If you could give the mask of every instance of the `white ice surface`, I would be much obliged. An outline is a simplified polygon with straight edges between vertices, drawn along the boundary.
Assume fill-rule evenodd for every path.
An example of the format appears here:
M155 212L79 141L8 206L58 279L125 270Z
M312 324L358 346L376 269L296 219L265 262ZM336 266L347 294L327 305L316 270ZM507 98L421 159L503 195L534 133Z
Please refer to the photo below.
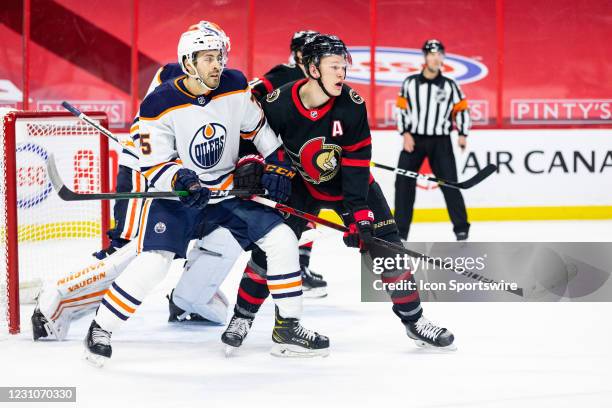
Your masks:
M313 249L312 268L324 274L329 283L329 297L317 300L305 300L304 325L331 337L332 354L326 359L279 359L269 355L273 310L271 301L265 303L244 346L231 358L224 357L220 337L223 327L171 325L167 323L167 307L164 297L179 276L181 264L176 263L168 277L145 301L139 311L113 337L114 357L103 369L95 369L82 360L82 342L90 317L75 322L66 341L32 343L28 326L31 307L23 306L22 313L23 333L0 342L0 386L77 386L77 403L52 404L53 407L275 407L388 407L392 406L415 407L612 407L611 303L425 303L424 308L427 316L455 332L458 351L454 353L438 353L417 349L405 335L402 326L386 304L360 303L359 298L359 258L353 251L344 247L336 234L324 234ZM577 222L475 223L471 235L474 241L528 241L610 241L611 221ZM414 224L411 239L421 241L452 239L451 227L448 223ZM234 299L245 257L223 285L228 298ZM43 407L42 403L19 403L16 407Z

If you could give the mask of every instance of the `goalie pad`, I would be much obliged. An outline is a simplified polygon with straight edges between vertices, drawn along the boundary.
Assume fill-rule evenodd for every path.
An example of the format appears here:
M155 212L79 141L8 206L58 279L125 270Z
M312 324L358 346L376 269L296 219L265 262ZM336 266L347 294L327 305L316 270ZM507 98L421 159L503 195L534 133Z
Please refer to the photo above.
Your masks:
M72 321L88 312L96 309L109 286L122 272L126 267L137 255L137 241L132 241L104 259L91 264L85 268L67 275L57 281L46 282L37 298L37 307L48 321L47 327L47 339L54 339L61 340L65 339Z
M211 233L196 242L188 255L184 270L173 293L172 299L176 305L188 313L196 313L215 323L225 324L227 316L229 302L219 288L231 270L234 264L242 252L242 248L226 228L217 228Z

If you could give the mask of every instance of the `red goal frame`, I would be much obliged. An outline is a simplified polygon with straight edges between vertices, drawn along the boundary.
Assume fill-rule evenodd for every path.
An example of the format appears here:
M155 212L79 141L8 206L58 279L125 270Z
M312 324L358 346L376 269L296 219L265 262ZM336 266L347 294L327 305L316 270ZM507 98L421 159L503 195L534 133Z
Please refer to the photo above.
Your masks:
M21 119L75 118L70 112L40 111L13 111L7 113L3 118L5 133L4 137L5 167L5 175L6 192L5 197L6 221L5 240L7 247L7 277L8 305L8 327L10 335L20 333L19 271L18 236L17 185L16 141L15 137L16 127L16 122ZM109 192L109 155L108 138L99 132L100 148L100 155L99 166L101 192ZM110 201L104 200L101 204L101 242L103 247L108 246L108 238L106 233L110 225ZM104 111L84 112L92 118L98 120L103 127L108 128L108 116Z

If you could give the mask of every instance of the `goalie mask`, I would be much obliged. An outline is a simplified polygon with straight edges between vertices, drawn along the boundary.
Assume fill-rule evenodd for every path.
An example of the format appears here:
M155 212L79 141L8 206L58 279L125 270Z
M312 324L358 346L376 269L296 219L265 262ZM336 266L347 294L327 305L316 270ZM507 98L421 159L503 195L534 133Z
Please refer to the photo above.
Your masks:
M189 31L182 34L178 45L178 61L183 72L188 76L197 80L199 84L208 90L213 90L207 86L199 75L195 66L195 62L198 52L203 51L217 50L220 52L219 59L219 63L222 71L226 66L230 49L230 42L229 38L219 26L213 23L205 21L202 21L196 25L191 26ZM189 73L187 67L191 67L195 72L194 74Z

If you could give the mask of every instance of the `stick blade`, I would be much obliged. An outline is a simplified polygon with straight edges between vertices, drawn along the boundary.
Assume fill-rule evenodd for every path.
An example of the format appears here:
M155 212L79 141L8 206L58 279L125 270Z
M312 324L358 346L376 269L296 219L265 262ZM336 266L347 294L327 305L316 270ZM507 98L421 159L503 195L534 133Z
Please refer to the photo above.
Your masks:
M74 198L71 193L71 192L64 184L60 176L55 162L54 155L50 153L47 160L47 173L51 182L59 197L63 200L68 201L72 201Z
M497 166L493 164L490 164L486 166L479 172L471 178L462 182L454 184L459 188L466 189L470 188L478 184L495 172L497 171Z

